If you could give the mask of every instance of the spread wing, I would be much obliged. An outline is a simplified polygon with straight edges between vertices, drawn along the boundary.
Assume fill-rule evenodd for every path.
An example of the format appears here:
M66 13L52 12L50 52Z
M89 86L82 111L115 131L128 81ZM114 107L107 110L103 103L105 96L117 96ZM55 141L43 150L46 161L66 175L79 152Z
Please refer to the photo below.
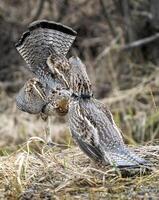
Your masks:
M79 96L84 97L92 96L92 92L91 83L87 74L85 65L84 64L80 59L79 57L71 57L69 60L70 66L71 64L70 77L70 87L75 95Z
M46 82L50 85L52 86L52 80L54 83L54 78L55 78L51 73L46 63L46 61L52 51L56 52L56 54L61 54L65 56L69 50L76 36L76 32L72 29L68 27L58 23L42 20L38 20L40 21L36 21L29 25L28 29L22 36L16 45L17 50L26 62L28 65L29 70L35 74L38 78L44 82Z
M41 83L40 83L38 79L34 78L29 80L28 80L25 84L21 89L16 97L16 101L17 107L21 110L25 112L27 112L31 114L37 114L41 112L43 108L47 103L46 96L46 87L45 89Z
M106 120L111 123L113 127L116 131L118 133L116 133L120 139L120 140L124 140L122 138L122 133L120 129L119 129L114 121L113 116L109 109L107 108L109 107L107 107L99 101L95 99L91 100L93 101L98 110L103 111L101 112L105 114L105 118L109 120Z
M94 101L94 99L86 101L82 100L80 102L80 106L84 116L88 119L93 126L97 128L100 141L104 141L105 144L106 142L109 149L109 144L113 143L114 145L111 146L117 145L115 146L124 146L124 143L121 134L116 125L110 112L111 111L105 110L105 108L100 106L102 105L96 101Z
M32 114L37 114L42 113L48 116L58 114L62 116L67 114L68 110L68 103L70 98L70 94L69 91L60 89L61 90L53 90L48 87L44 87L44 86L37 78L33 78L29 80L25 83L25 84L21 89L16 97L16 103L18 108L23 111Z
M102 161L103 160L102 155L102 153L95 143L96 141L96 130L83 115L80 111L80 108L78 103L76 101L75 103L71 103L69 111L69 122L71 133L75 141L79 146L84 153L89 157L94 160L98 161Z
M113 120L111 113L104 109L104 107L101 107L101 104L97 104L92 100L88 100L88 102L81 101L80 105L81 109L81 111L85 117L85 118L88 122L88 124L92 125L96 131L95 138L97 142L94 142L95 146L100 149L101 152L105 161L110 163L111 165L115 165L121 167L125 167L129 166L138 167L138 166L146 163L146 161L137 155L124 144L121 134Z

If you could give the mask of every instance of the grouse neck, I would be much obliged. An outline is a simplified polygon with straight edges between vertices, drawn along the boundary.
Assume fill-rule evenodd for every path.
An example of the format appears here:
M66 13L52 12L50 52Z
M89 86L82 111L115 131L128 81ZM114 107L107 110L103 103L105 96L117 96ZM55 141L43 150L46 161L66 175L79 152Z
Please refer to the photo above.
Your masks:
M92 95L86 94L82 94L78 95L74 93L72 93L71 97L75 99L80 99L78 100L82 99L85 100L87 99L88 100L92 98L94 96Z

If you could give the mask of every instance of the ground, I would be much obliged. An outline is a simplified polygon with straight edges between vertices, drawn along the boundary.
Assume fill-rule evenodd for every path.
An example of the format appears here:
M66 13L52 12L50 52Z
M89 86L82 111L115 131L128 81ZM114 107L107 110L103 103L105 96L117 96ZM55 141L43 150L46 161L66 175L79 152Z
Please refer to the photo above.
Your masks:
M135 151L140 155L151 162L153 166L147 170L143 169L139 170L138 169L120 170L107 166L104 167L91 161L76 147L63 148L57 147L49 148L41 138L36 138L34 137L21 146L19 149L10 155L0 157L0 199L46 199L93 199L91 200L101 199L157 199L159 192L159 159L158 155L159 151L159 145L151 146L153 145L136 147Z

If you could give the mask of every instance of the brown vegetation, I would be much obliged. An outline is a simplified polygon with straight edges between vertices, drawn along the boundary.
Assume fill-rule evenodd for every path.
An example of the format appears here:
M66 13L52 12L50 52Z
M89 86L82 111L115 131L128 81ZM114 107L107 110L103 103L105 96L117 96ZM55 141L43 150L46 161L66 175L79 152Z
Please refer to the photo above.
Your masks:
M46 145L39 143L44 141L40 138L32 138L16 152L9 156L5 156L0 159L1 163L0 172L0 195L1 199L24 199L22 200L31 199L98 199L135 199L158 198L159 186L158 180L159 176L159 158L158 156L159 150L158 146L149 146L141 147L136 150L140 155L151 161L154 165L151 172L147 172L141 169L136 171L131 169L119 171L120 170L108 167L104 167L91 162L78 148L72 147L65 150L54 148L49 149Z
M0 199L7 199L107 199L139 199L158 198L159 189L159 154L158 143L154 142L159 138L159 103L158 38L158 15L156 11L158 8L158 1L130 0L131 1L119 0L100 1L92 0L82 0L78 1L74 0L54 0L16 1L2 0L0 3L0 45L1 49L0 54L1 58L0 63L0 176ZM14 44L29 23L36 19L45 19L43 18L60 22L70 26L78 32L78 37L69 55L76 54L86 63L88 73L93 85L96 97L100 99L105 104L109 106L113 113L116 122L122 130L126 143L133 145L146 145L135 149L154 164L152 171L145 175L134 172L133 177L125 177L124 173L121 174L118 170L107 167L103 168L92 162L77 148L73 146L68 128L63 118L50 118L49 127L54 140L66 147L56 148L58 147L50 148L45 144L45 133L48 126L47 122L42 121L40 117L31 115L18 111L16 107L14 98L18 90L31 75L24 68L25 64L20 57L14 48ZM132 175L131 169L130 172L125 175Z

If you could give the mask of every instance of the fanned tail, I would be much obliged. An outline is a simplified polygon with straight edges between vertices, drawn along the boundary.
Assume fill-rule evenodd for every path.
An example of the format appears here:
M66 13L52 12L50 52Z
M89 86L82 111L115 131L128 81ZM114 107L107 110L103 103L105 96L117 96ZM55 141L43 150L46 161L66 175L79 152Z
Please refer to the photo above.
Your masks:
M34 22L30 25L28 29L22 36L16 45L17 50L26 62L28 65L30 71L31 71L41 80L48 83L52 81L54 78L52 76L48 66L47 67L46 61L50 54L50 49L51 51L53 50L58 54L65 56L69 50L75 38L77 33L72 29L68 27L61 24L44 20L40 20Z

